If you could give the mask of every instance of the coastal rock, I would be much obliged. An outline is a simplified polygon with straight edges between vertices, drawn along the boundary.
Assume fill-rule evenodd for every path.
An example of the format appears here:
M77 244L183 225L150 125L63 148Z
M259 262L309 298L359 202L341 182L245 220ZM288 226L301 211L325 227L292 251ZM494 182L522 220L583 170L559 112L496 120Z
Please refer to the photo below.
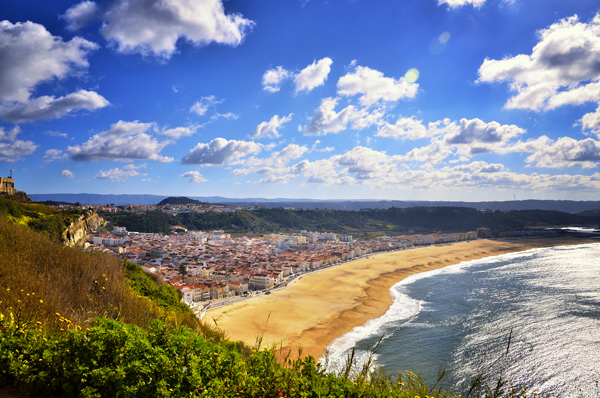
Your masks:
M61 240L66 246L73 247L80 247L87 239L90 232L94 231L99 227L102 220L94 210L87 210L77 218L63 233Z

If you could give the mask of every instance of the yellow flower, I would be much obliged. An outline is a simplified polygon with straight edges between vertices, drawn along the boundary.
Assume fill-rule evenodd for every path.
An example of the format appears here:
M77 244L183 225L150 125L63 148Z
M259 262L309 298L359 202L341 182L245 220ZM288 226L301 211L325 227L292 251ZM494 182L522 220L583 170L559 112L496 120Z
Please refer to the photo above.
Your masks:
M43 300L39 300L41 304L42 303L43 305Z

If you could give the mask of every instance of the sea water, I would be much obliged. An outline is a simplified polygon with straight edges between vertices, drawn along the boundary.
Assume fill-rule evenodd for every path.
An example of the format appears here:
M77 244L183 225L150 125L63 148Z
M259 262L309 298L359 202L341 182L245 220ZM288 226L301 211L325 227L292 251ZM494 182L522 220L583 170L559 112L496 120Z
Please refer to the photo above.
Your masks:
M435 383L439 372L446 370L445 376L438 385L464 393L470 388L477 375L482 374L486 383L492 386L500 377L516 387L527 386L531 392L559 394L566 397L600 395L596 382L600 377L600 243L537 249L465 262L439 269L410 276L391 288L394 304L383 317L371 320L332 342L328 348L330 366L344 361L353 347L359 360L364 359L367 352L383 336L375 357L376 363L392 374L407 370L421 374L429 386Z

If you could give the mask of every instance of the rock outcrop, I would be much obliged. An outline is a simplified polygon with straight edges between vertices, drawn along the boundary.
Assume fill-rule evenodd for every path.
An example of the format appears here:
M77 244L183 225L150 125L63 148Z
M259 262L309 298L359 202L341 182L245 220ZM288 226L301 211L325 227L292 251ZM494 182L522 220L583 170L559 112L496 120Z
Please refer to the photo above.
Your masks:
M80 247L87 239L89 233L96 230L100 225L102 220L94 210L87 210L79 216L77 220L73 221L63 234L61 240L66 246L73 247Z

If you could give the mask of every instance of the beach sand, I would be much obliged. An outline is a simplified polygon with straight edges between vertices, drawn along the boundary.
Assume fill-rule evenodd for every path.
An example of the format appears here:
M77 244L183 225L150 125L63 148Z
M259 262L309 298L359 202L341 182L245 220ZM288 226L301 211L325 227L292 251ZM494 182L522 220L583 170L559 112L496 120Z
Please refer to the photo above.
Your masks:
M285 353L289 347L295 354L298 347L302 347L304 355L309 354L317 358L321 357L330 342L370 319L382 316L393 303L389 290L392 286L409 275L435 269L465 261L534 248L585 243L599 241L570 237L551 238L526 238L495 240L482 240L454 243L450 245L425 247L401 251L371 254L369 259L363 259L306 275L291 285L270 295L264 295L207 312L205 320L210 322L214 319L231 340L242 340L253 347L258 336L263 336L262 347L282 346Z

